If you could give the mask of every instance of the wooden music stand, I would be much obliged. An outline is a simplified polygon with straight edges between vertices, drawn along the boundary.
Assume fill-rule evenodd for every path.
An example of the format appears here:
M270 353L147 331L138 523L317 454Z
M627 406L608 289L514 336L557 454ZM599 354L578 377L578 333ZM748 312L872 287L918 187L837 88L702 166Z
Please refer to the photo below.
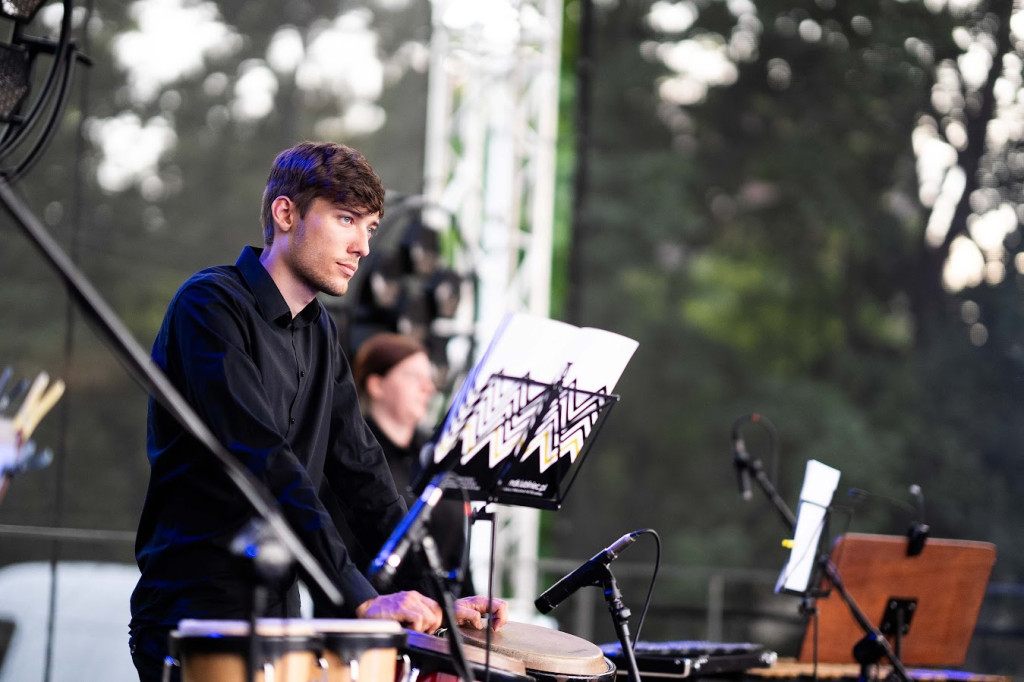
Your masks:
M890 642L894 641L892 605L905 607L896 622L902 622L899 657L904 664L918 666L959 666L964 662L996 555L996 548L992 543L945 539L928 539L919 556L907 556L907 537L851 533L836 539L830 559L847 591L870 621L886 633ZM853 647L866 635L843 601L833 589L830 594L817 599L818 619L818 661L822 663L854 663ZM798 661L811 662L814 655L814 628L809 625L805 633ZM823 578L822 589L831 588L828 578Z

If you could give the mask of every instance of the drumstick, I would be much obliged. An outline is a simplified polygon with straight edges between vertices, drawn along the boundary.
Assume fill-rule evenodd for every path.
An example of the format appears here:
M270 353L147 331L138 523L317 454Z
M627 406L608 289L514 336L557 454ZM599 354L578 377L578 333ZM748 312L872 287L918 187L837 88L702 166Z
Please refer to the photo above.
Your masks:
M27 440L41 420L63 395L66 387L62 380L56 380L46 392L22 418L19 435L22 442ZM15 428L19 425L15 420Z
M14 430L17 434L21 429L21 424L32 410L35 404L44 391L49 380L48 374L44 371L39 373L29 389L21 406L12 421Z

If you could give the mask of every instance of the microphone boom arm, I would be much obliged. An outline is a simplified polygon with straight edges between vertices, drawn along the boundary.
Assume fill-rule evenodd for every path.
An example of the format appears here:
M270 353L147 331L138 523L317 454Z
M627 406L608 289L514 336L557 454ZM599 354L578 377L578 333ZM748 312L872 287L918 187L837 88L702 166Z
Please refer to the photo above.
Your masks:
M50 235L39 220L24 203L7 180L0 176L0 204L21 227L30 240L55 269L67 287L70 295L77 300L123 365L137 382L172 414L184 428L218 460L229 478L290 553L324 595L336 605L342 605L342 595L285 520L273 498L254 475L229 453L180 393L154 363L84 275Z

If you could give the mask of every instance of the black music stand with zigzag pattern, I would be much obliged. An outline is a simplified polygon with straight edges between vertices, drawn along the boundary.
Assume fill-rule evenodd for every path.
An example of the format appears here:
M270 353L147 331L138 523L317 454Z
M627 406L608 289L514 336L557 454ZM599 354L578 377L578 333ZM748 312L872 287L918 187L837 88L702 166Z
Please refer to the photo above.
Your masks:
M606 330L583 327L521 313L506 315L487 348L454 397L443 422L421 456L421 473L414 477L413 489L420 493L440 472L447 472L443 485L446 496L482 502L558 510L618 396L611 393L638 345L636 341Z
M574 383L560 381L549 383L497 373L489 377L481 390L469 402L453 406L451 413L457 422L433 443L433 458L417 478L413 488L419 490L439 471L449 470L444 486L448 497L552 510L560 508L599 431L619 397L612 393L579 389Z

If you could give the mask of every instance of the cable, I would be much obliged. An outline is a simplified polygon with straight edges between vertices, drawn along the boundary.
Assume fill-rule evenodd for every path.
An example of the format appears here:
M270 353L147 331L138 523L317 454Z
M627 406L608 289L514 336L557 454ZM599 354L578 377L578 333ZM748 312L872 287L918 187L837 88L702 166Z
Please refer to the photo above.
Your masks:
M646 528L633 532L634 536L649 534L654 538L656 549L656 553L654 565L648 590L631 646L635 650L636 643L640 640L640 635L652 598L653 591L661 560L661 542L660 537L656 531L650 528Z

